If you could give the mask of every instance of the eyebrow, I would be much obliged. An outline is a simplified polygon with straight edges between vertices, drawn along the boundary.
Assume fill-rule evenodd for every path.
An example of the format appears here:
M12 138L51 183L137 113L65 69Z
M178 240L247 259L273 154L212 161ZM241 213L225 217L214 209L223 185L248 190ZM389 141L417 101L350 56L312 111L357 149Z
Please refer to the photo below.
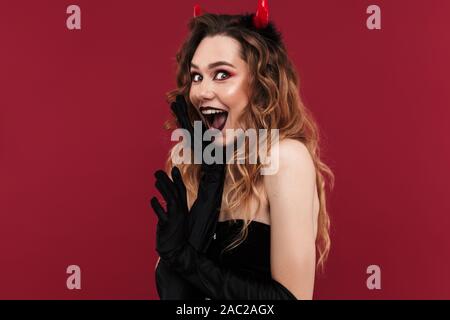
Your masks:
M223 61L220 61L216 62L209 64L208 68L211 69L212 69L219 66L224 65L229 66L235 69L236 69L236 67L230 63ZM199 69L199 67L193 63L191 63L191 67L197 69Z

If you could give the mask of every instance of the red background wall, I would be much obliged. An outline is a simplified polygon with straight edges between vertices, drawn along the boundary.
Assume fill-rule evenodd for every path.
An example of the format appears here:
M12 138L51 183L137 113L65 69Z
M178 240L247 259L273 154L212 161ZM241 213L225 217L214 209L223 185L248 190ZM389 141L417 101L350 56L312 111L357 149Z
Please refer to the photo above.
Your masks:
M196 1L100 1L23 0L0 2L0 298L45 299L157 299L153 270L157 257L154 244L155 218L148 205L149 198L155 194L153 172L162 166L170 144L169 136L161 127L170 114L163 94L174 87L175 53L186 33L186 25ZM449 181L450 51L450 2L445 0L385 1L291 1L271 0L272 18L282 31L289 51L300 72L303 99L316 117L322 130L324 159L336 174L336 188L328 198L332 221L332 250L325 274L317 277L315 299L450 298L450 242L447 233L450 221ZM237 13L254 10L257 1L201 0L201 5L209 12ZM66 28L66 9L71 3L81 6L82 30L73 32ZM366 288L366 268L372 264L380 265L382 273L382 289L371 291ZM378 4L382 11L382 30L371 31L366 28L366 7ZM66 267L72 264L80 265L82 272L82 290L66 289Z

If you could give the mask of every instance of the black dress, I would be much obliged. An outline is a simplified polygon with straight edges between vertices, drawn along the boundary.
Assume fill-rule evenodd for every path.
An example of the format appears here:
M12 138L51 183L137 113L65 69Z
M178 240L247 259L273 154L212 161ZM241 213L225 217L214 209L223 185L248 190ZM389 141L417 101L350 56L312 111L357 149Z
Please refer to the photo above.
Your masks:
M223 250L241 235L239 234L245 220L231 220L226 221L218 222L215 235L207 252L207 256L221 266L243 273L248 273L259 278L271 278L270 263L270 225L255 221L251 222L248 227L248 233L246 239L237 246L232 249Z

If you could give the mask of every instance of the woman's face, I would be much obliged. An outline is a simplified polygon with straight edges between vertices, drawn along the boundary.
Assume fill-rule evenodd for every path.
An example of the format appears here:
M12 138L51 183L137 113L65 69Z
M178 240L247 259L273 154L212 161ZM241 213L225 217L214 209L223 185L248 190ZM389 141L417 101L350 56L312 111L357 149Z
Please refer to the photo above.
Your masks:
M241 46L236 40L227 36L220 35L204 38L198 47L191 62L191 79L190 100L206 121L209 127L221 130L224 137L220 137L217 141L219 143L229 143L233 141L233 135L226 137L225 129L236 129L240 128L238 120L249 101L249 72L247 63L241 59L240 54Z

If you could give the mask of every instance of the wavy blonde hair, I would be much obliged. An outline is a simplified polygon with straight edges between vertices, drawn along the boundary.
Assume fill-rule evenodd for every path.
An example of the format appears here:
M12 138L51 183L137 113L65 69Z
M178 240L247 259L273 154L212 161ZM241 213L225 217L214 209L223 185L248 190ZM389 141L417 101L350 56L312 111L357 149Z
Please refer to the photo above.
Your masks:
M238 41L241 46L241 58L249 65L250 87L249 103L239 120L244 128L271 129L279 129L279 140L294 139L303 143L311 154L316 170L316 180L320 203L316 248L318 253L317 266L323 268L329 254L331 242L329 234L330 220L326 205L326 178L329 178L330 190L334 185L334 176L329 167L320 160L319 137L318 127L312 115L302 102L299 93L299 79L293 64L290 60L283 44L265 38L256 31L240 26L241 15L227 15L205 14L192 20L189 25L190 33L176 55L177 67L177 89L170 91L167 95L169 103L175 100L176 95L180 94L184 95L188 104L189 112L192 121L201 120L199 114L191 103L189 97L191 83L190 64L197 47L205 37L219 35L228 36ZM261 191L264 176L260 174L262 163L249 164L246 160L245 164L228 165L221 210L226 216L235 218L233 213L240 209L244 209L245 217L240 217L244 222L240 235L226 250L230 250L245 240L252 218L261 205ZM189 207L196 197L201 165L189 164L178 165L188 192ZM177 146L170 151L165 170L169 172L173 165L171 155ZM176 118L166 123L167 130L174 128ZM255 211L250 210L251 199L256 199L257 207Z

